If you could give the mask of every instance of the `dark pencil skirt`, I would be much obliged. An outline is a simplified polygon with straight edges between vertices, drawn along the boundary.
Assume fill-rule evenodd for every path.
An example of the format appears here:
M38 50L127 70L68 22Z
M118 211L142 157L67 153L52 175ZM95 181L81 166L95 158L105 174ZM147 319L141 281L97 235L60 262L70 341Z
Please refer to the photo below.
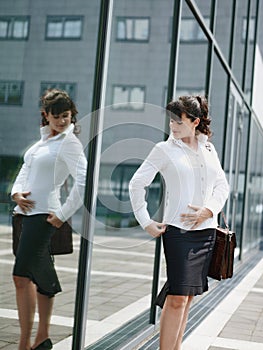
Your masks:
M215 241L215 229L194 230L186 231L168 224L166 231L162 236L164 249L164 253L166 261L167 275L167 281L163 287L156 300L156 305L163 307L167 295L177 295L192 296L199 295L208 290L208 281L207 276L210 262Z
M53 297L57 293L61 291L61 287L54 267L54 260L50 253L50 239L55 230L53 226L46 221L48 214L36 214L38 215L26 216L23 217L22 231L19 243L14 267L13 271L13 275L22 277L26 277L33 281L36 284L38 292L49 297Z

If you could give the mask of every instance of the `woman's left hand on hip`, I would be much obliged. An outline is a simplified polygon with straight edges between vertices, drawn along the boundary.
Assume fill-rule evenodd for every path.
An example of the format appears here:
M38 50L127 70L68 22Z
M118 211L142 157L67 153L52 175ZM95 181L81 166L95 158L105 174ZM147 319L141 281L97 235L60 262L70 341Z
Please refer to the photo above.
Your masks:
M51 212L48 217L47 220L51 225L57 228L60 228L63 224L63 223L55 214Z
M188 204L189 208L193 209L195 211L191 213L185 213L181 214L181 222L182 222L188 226L189 225L191 225L191 229L195 229L199 226L206 220L212 217L213 215L213 213L208 208L192 205Z

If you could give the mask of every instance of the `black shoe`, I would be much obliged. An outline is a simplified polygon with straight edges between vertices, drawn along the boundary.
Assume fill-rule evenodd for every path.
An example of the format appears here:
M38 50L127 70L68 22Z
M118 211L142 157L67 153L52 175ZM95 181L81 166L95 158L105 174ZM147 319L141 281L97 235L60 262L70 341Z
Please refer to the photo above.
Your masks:
M48 339L47 339L40 344L35 348L30 348L33 350L49 350L53 348L53 345L49 337Z

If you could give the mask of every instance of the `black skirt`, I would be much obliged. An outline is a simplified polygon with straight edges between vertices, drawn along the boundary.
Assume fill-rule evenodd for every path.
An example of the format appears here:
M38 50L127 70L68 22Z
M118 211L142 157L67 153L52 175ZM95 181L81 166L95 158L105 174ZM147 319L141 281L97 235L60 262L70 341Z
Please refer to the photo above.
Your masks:
M36 214L38 215L26 216L23 217L22 230L21 236L19 242L15 263L13 271L13 275L22 277L26 277L33 281L36 285L39 293L52 297L57 293L61 291L61 287L54 267L54 260L50 253L50 240L53 233L54 235L55 228L46 221L48 216L47 214Z
M194 230L186 231L176 227L168 225L165 232L162 237L166 262L167 274L167 281L163 287L156 300L156 305L163 307L167 295L177 295L192 296L199 295L208 290L208 281L207 276L210 262L215 241L215 229Z

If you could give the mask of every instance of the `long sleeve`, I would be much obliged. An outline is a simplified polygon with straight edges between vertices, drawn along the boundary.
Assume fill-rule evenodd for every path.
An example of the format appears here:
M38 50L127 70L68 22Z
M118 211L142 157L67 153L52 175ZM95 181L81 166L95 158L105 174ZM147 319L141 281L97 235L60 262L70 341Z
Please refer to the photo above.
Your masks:
M213 145L211 144L213 154L214 154L216 166L217 166L217 174L212 193L212 196L206 201L205 206L206 208L210 209L215 217L222 209L229 195L229 186L224 172L222 168L216 151Z
M14 183L11 192L11 198L15 193L22 192L23 192L24 189L23 188L24 184L26 181L28 175L28 171L29 171L28 167L26 163L25 162L22 166Z
M71 139L70 142L63 142L60 152L60 156L65 163L71 176L72 176L74 180L74 184L65 202L60 209L56 211L56 215L60 220L65 221L71 217L81 206L83 204L86 179L87 160L84 154L82 146L78 139Z
M150 153L146 159L138 169L133 176L129 184L129 190L130 198L135 217L143 229L150 224L154 220L151 220L149 213L147 209L147 204L145 199L146 193L145 188L149 186L153 180L156 174L161 170L164 165L164 161L165 155L162 149L157 144Z

